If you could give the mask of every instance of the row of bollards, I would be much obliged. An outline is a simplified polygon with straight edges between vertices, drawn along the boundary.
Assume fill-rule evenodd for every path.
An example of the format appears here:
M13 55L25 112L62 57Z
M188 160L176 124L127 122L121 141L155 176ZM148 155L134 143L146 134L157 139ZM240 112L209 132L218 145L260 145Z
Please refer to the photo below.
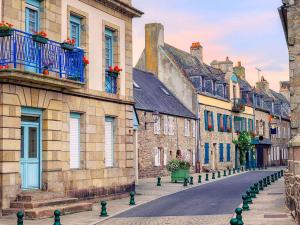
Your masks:
M54 221L53 225L61 225L60 218L61 212L59 210L55 210L54 213ZM18 211L16 215L17 215L17 225L21 225L25 224L23 222L24 213L22 211Z
M262 179L250 186L250 188L246 190L246 192L242 197L242 208L236 208L235 213L236 213L236 217L231 219L230 222L231 225L242 225L244 224L242 218L242 212L250 210L249 204L253 204L253 200L252 199L257 197L258 194L266 187L270 185L279 179L283 176L283 170L280 170Z

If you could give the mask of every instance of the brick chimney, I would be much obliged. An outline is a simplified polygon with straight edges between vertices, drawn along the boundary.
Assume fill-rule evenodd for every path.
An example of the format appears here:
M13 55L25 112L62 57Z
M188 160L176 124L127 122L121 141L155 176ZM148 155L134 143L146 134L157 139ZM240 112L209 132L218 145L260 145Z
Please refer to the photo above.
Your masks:
M269 82L262 76L260 81L258 82L256 82L256 88L261 90L266 91L269 89Z
M236 75L241 79L245 80L245 67L243 67L241 61L238 61L237 66L234 67L233 70Z
M153 73L157 75L158 73L159 52L159 46L164 46L164 27L162 24L158 23L151 23L145 25L145 60L146 70Z
M201 42L196 42L192 43L192 44L190 48L190 51L191 55L192 55L198 59L202 64L203 62L203 48L200 43Z

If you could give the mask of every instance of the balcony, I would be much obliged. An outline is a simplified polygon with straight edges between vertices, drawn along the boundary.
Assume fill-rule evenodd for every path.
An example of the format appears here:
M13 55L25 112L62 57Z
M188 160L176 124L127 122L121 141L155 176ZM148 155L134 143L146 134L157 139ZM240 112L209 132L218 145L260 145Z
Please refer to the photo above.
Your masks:
M13 70L18 71L16 74L15 79L20 79L27 80L31 78L37 82L43 82L45 79L46 84L53 82L57 85L63 86L69 83L71 87L75 87L76 83L81 85L85 82L84 77L84 63L83 61L84 53L83 49L75 48L72 50L67 50L61 47L61 43L50 40L46 43L40 43L33 39L33 35L19 30L13 29L11 35L0 37L0 64L1 68L9 68L3 70L1 77L4 78L10 77L8 75L14 76ZM5 71L7 72L7 76L3 76Z
M243 100L242 99L234 98L235 99L231 99L232 103L232 111L235 112L244 112L245 110L245 104Z

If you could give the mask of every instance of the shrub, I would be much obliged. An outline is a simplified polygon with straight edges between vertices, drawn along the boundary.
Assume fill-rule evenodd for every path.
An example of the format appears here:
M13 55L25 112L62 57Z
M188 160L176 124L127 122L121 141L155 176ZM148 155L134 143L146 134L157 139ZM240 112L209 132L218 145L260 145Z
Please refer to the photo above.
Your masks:
M168 171L173 172L179 169L189 169L190 167L190 163L187 161L175 159L172 160L171 160L167 163L167 167Z

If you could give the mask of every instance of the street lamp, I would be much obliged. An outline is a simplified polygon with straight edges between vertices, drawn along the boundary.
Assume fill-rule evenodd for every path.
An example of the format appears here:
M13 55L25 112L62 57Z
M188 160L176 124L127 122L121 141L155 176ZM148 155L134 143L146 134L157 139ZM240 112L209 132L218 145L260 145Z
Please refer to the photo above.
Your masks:
M146 113L148 112L144 112L145 124L144 123L145 127L145 131L147 128L147 124L157 123L159 119L159 115L160 115L158 111L154 111L153 113L152 111L152 116L153 120L147 121Z

